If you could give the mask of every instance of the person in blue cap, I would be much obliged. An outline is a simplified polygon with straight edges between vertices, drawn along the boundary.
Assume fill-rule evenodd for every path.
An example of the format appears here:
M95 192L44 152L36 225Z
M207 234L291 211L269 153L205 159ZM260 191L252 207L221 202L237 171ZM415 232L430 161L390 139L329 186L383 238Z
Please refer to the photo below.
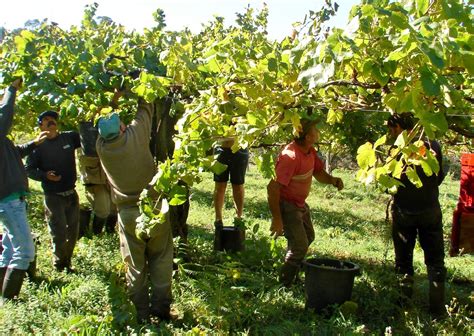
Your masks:
M22 83L21 79L16 79L5 92L0 108L0 223L3 228L2 244L3 250L0 257L0 287L2 301L15 298L19 294L27 270L35 257L35 249L31 232L27 217L25 197L28 193L28 181L25 169L21 159L28 154L45 139L46 133L41 133L35 140L22 145L16 145L7 137L12 127L16 94Z
M140 195L144 189L147 189L156 171L154 159L149 146L154 105L139 98L138 103L138 109L134 119L127 127L121 122L118 114L114 113L100 118L98 122L99 137L97 141L96 149L112 190L112 200L116 204L118 212L118 224L121 247L121 253L127 269L126 276L129 296L137 311L137 319L142 323L148 322L151 317L167 320L177 317L171 311L172 295L171 291L173 250L172 231L169 218L155 230L146 237L137 237L136 230L140 215L139 203ZM151 283L151 296L149 289Z
M46 132L48 138L27 157L26 169L29 177L35 180L40 181L44 192L44 198L45 210L52 239L53 255L53 264L58 271L72 271L71 260L78 236L79 224L79 199L75 187L77 177L76 170L75 150L80 147L80 138L78 133L73 131L59 132L58 127L58 120L59 116L57 112L49 110L42 113L38 116L37 122L41 131Z

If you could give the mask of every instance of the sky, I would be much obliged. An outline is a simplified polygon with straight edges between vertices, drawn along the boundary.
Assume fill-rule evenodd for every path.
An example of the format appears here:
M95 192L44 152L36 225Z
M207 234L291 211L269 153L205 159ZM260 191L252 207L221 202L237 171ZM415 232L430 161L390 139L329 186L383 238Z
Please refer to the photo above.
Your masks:
M226 26L235 22L236 12L243 13L248 4L257 9L261 9L263 2L267 3L269 10L269 17L268 32L270 38L280 39L290 34L292 30L292 22L302 21L309 10L320 10L325 0L185 0L95 0L99 5L97 16L106 16L130 29L140 31L145 27L150 27L154 24L152 14L158 8L164 9L168 30L180 30L187 26L194 32L198 32L203 24L211 20L215 14L224 17ZM82 18L84 6L95 1L89 0L11 0L3 1L0 13L0 25L8 29L23 27L26 21L34 19L42 20L46 18L66 29L73 25L79 25ZM352 6L360 2L359 0L338 0L339 8L338 15L331 22L332 26L343 27L347 24L349 11Z

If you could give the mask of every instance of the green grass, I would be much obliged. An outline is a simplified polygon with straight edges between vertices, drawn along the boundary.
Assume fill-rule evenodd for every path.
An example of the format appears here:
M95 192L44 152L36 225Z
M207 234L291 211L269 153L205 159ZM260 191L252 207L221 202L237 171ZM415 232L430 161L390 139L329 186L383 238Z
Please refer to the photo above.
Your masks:
M133 308L127 300L124 281L124 267L120 257L118 237L114 234L81 239L76 248L73 263L78 272L74 274L59 273L53 270L48 232L43 218L42 197L37 184L33 184L33 193L30 199L30 219L33 230L41 236L38 251L38 279L25 282L19 302L9 303L0 309L0 334L58 334L107 335L116 334L177 335L348 335L357 334L380 335L472 335L472 285L474 281L473 256L446 258L448 273L447 290L448 316L445 320L432 322L427 312L428 286L422 251L417 244L415 254L416 282L412 307L402 309L397 304L396 280L393 273L393 250L389 233L390 224L385 222L385 210L389 196L365 187L354 181L355 173L350 171L335 171L343 178L346 188L341 192L315 182L309 199L316 236L308 255L349 260L361 266L362 274L356 277L351 300L357 304L357 309L348 310L335 308L328 314L318 315L304 309L304 287L301 282L290 289L283 288L278 284L277 275L286 249L286 239L280 238L275 241L269 237L270 218L266 198L266 182L252 166L247 176L245 210L247 227L245 251L237 254L226 254L212 250L214 212L212 205L213 184L211 175L205 174L201 183L193 188L190 214L188 219L190 235L189 254L191 262L185 263L181 260L173 282L174 306L181 316L177 322L157 325L138 326L134 318ZM441 188L440 198L444 215L445 249L448 252L451 218L459 194L459 182L447 177ZM224 223L230 226L234 214L229 186L224 215Z

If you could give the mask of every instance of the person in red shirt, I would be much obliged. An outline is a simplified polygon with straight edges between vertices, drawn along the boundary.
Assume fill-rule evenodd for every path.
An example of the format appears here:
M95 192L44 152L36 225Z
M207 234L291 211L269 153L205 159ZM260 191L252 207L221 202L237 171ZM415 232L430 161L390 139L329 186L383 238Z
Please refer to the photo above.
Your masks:
M288 246L284 264L280 272L280 282L287 287L291 286L300 268L301 263L305 256L309 246L316 236L311 221L309 208L305 201L309 194L313 177L319 182L325 184L331 184L339 190L343 189L343 182L340 178L331 176L324 169L324 165L313 146L319 139L320 134L315 121L303 119L301 123L301 130L297 138L283 149L278 158L275 171L277 176L270 181L267 187L269 207L272 215L271 232L276 237L284 234L288 242Z

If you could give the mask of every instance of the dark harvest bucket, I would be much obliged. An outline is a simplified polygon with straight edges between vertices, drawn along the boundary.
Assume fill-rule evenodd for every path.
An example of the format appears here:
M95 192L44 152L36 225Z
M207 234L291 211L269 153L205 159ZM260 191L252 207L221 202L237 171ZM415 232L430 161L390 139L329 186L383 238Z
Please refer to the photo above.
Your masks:
M351 262L325 258L309 258L303 262L305 273L305 286L306 308L313 309L318 312L330 305L337 304L341 304L351 299L352 290L355 276L360 274L360 267L356 264Z
M223 226L220 230L216 230L216 235L220 233L220 244L216 248L217 250L235 252L244 250L245 230L241 228L232 226Z
M98 129L94 126L93 122L84 121L79 123L79 130L81 145L85 155L88 156L92 156L97 157L96 146L96 142L98 135Z

